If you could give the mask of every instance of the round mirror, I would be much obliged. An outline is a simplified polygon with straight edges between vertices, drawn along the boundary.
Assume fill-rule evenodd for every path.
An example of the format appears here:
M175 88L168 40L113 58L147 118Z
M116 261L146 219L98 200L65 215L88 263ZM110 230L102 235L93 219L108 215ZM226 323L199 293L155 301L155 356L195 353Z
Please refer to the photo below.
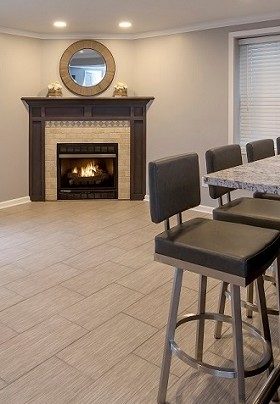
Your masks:
M100 53L92 49L82 49L74 54L70 60L69 65L69 73L74 81L80 86L89 87L94 86L101 82L105 75L106 71L106 63L104 59Z
M60 63L60 75L63 82L68 89L72 92L79 95L90 96L98 94L106 90L112 81L115 73L115 63L112 55L108 49L102 44L96 41L90 40L83 40L73 44L63 53Z

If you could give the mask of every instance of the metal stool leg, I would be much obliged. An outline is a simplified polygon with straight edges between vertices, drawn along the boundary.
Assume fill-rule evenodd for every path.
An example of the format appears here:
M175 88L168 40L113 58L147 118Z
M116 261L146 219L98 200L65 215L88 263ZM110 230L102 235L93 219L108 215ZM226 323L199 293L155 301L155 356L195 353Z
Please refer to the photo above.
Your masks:
M245 380L244 361L243 344L242 321L241 312L241 308L240 287L236 285L230 285L231 289L232 303L233 333L234 355L234 362L237 375L237 383L236 398L236 402L240 404L245 402Z
M276 281L276 289L277 301L279 313L278 321L280 321L280 256L278 256L277 259L275 275ZM280 348L280 324L279 322L278 337L278 344Z
M263 336L269 345L272 353L272 347L271 336L268 317L267 310L265 293L264 288L264 280L262 276L261 276L255 281L256 283L256 293L258 308L260 315L261 325L263 333ZM268 374L269 374L273 371L274 367L273 354L272 356L272 360L268 370ZM279 400L277 392L273 398L273 401L278 402Z
M166 397L169 377L172 355L171 345L170 342L174 340L177 318L182 282L183 270L176 268L174 278L170 304L170 308L168 321L166 333L166 337L161 370L160 381L157 401L160 404L164 404L166 401Z
M252 282L247 288L247 302L253 304L254 298L254 285ZM250 308L247 308L246 310L246 314L248 318L252 318L253 312Z
M204 334L205 323L205 319L199 319L197 324L196 341L196 351L195 356L198 361L202 361L203 357ZM199 295L198 306L198 314L205 314L206 303L207 281L207 277L202 275L200 275Z
M219 299L218 308L218 313L220 314L224 314L225 309L226 297L226 292L228 287L228 283L224 282L222 282ZM220 339L221 338L222 328L222 323L223 322L219 321L217 323L216 321L214 336L216 339Z

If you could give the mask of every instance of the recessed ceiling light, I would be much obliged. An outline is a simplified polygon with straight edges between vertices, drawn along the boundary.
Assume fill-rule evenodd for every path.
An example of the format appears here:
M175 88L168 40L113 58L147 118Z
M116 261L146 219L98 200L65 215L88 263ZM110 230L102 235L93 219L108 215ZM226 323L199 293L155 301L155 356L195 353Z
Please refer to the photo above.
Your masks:
M59 28L65 28L67 26L66 22L62 21L56 21L52 24L56 27Z
M128 21L123 21L119 23L119 27L122 28L130 28L132 25L132 23Z

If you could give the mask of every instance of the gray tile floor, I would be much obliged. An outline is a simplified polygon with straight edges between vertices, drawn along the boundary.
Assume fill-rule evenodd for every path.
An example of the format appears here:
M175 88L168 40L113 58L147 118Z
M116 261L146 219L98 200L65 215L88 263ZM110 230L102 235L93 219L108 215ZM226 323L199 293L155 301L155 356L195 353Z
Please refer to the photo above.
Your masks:
M0 211L0 403L45 403L148 404L156 402L165 326L167 318L173 270L165 265L153 262L153 237L162 230L161 225L155 225L150 222L147 202L117 201L68 201L66 202L32 203ZM234 403L234 382L201 374L174 359L172 365L168 396L170 403ZM225 326L223 337L219 342L213 339L213 323L206 323L205 359L216 364L230 364L232 355L230 327ZM196 312L198 282L197 275L185 273L180 311ZM187 324L177 332L176 338L189 353L194 351L195 324ZM247 364L255 362L261 350L256 342L245 336L245 351ZM213 279L208 282L207 305L210 310L215 310L219 291L219 283ZM264 377L256 377L246 380L248 401L251 402ZM274 286L269 286L267 292L270 304L275 305ZM270 320L276 345L277 320L271 316ZM185 214L185 219L201 215L195 212ZM252 320L258 327L258 315Z

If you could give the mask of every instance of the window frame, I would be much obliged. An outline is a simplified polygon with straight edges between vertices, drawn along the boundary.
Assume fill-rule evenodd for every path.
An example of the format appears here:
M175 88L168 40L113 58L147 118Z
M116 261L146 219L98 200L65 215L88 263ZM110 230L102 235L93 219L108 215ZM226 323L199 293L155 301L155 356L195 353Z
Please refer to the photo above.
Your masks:
M228 54L228 67L229 65L228 74L228 144L240 143L239 130L239 58L239 40L242 39L257 37L262 37L274 35L280 35L280 26L257 29L233 32L229 33L228 46L229 51Z

